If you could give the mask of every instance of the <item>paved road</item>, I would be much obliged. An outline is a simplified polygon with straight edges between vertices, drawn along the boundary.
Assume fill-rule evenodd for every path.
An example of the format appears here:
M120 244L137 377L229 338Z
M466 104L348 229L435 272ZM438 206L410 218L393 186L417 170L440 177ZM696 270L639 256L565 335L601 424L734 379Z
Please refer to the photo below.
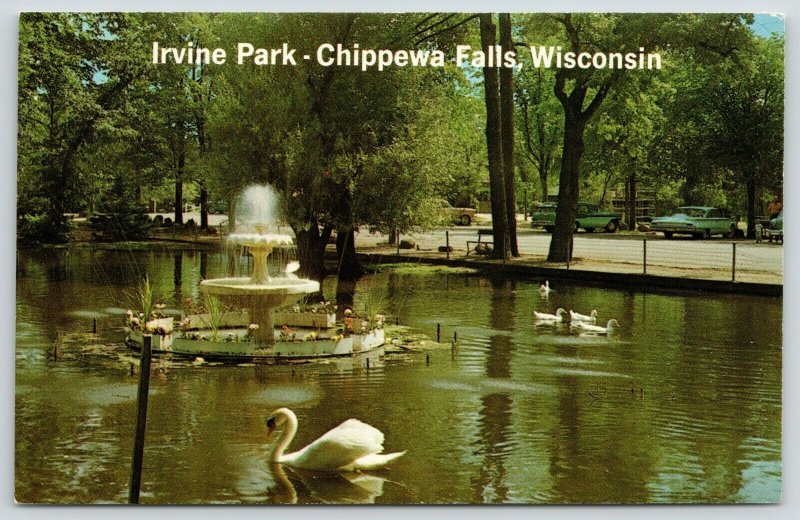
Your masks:
M579 232L575 237L573 258L619 263L642 265L644 254L644 241L647 241L647 266L665 266L689 269L723 269L730 272L733 256L733 244L736 243L736 270L748 270L783 275L783 246L767 243L757 244L750 240L732 240L715 237L711 239L698 239L678 237L667 241L662 235L631 233L612 234ZM541 230L519 228L518 233L518 243L521 254L546 257L549 247L551 235ZM477 227L449 227L450 243L456 254L466 254L466 240L477 240ZM446 243L445 230L437 230L425 233L417 233L409 235L421 250L435 250ZM379 234L360 233L355 240L358 246L376 246L387 243L387 236Z

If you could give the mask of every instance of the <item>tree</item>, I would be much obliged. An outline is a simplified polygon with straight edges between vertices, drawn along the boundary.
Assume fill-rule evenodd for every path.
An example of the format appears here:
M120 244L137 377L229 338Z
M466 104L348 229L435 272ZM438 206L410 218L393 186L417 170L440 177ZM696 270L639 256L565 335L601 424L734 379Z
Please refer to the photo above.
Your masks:
M584 52L593 53L628 52L633 48L647 54L666 45L676 49L693 48L714 59L728 55L745 39L747 17L739 15L703 15L562 14L558 15L534 15L528 27L527 38L536 33L548 36L559 34L568 44L568 50L577 54ZM611 91L630 80L635 75L649 72L619 68L564 68L557 69L553 91L562 107L564 122L564 133L555 226L547 261L556 262L569 261L572 253L572 236L577 209L581 163L585 149L584 136L587 126Z
M514 164L515 156L514 137L515 133L514 114L514 83L513 79L514 71L512 67L502 67L500 73L500 121L502 145L502 164L504 181L506 222L510 252L515 258L520 256L517 242L516 225L515 170ZM509 50L514 48L512 37L511 18L509 13L503 13L499 14L500 42L501 49Z
M357 277L362 271L355 253L354 232L360 226L382 228L388 225L409 226L425 220L436 183L415 181L413 171L420 166L420 157L412 157L409 150L422 154L423 143L443 128L438 124L423 132L415 122L431 111L431 103L442 90L450 71L428 68L363 71L356 67L324 67L310 61L294 67L251 67L246 65L222 71L217 79L216 96L209 117L209 134L215 144L212 150L219 176L216 184L229 192L239 190L244 183L269 182L283 195L285 218L294 231L303 270L317 280L325 276L323 253L334 230L337 238L338 274L341 279ZM403 43L394 39L387 42L387 35L412 34L417 18L378 14L344 15L225 15L224 39L235 41L259 41L266 45L289 41L297 46L298 55L313 54L322 41L349 47L356 41L363 47L394 48ZM385 190L410 195L406 201L391 199L394 212L383 209ZM251 33L241 34L244 18ZM228 165L237 165L233 176ZM436 155L427 157L435 166Z
M731 209L738 199L737 209L747 214L749 235L754 232L758 193L764 189L780 192L782 181L783 131L783 38L762 39L748 32L727 52L721 50L709 56L692 50L692 63L684 69L673 72L668 78L673 93L666 99L665 123L651 147L650 155L658 155L660 162L649 166L653 175L679 182L683 201L687 203L723 205Z
M76 169L80 155L86 145L102 134L113 132L126 125L124 98L131 84L143 75L143 67L132 57L146 44L130 15L123 14L23 13L20 24L20 56L18 92L20 154L19 166L20 200L28 199L30 188L41 194L33 205L21 204L21 210L42 213L49 235L38 238L47 241L66 240L66 222L64 214L83 205L79 195L88 178Z
M486 110L486 136L489 172L490 193L492 210L492 223L494 243L493 257L505 259L510 249L509 225L506 208L506 186L504 176L502 141L502 128L499 86L497 68L489 65L488 60L483 68L484 84L484 95ZM486 56L491 54L496 43L496 28L489 13L479 15L480 24L481 46Z
M782 184L783 146L784 71L783 38L775 37L768 40L756 39L752 48L742 54L740 61L723 63L724 70L709 80L709 100L712 111L712 121L709 129L713 129L711 156L719 166L732 172L737 184L745 189L748 236L753 236L756 222L756 196L758 188L764 186L779 192Z
M559 117L560 106L552 92L551 86L554 79L547 69L534 68L530 63L524 63L515 86L515 97L519 111L516 119L521 136L520 149L523 157L530 161L538 176L542 203L549 200L549 177L560 156L560 142L563 138L562 131L563 118Z

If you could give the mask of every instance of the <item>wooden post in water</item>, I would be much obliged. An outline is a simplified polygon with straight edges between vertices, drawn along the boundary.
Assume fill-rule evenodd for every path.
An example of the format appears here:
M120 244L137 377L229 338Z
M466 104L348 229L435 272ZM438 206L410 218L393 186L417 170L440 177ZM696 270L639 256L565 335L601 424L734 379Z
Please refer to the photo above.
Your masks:
M143 338L143 342L140 359L140 369L137 402L137 416L132 463L129 493L129 503L138 505L140 492L144 442L146 427L147 409L149 390L152 340L152 335L146 334Z
M732 244L732 281L736 282L736 244L734 241Z
M446 230L446 257L448 261L450 258L450 245L449 234L449 230Z
M92 331L93 334L96 334L97 330L97 317L93 318Z
M436 333L437 343L440 343L440 332L441 328L440 323L437 323L437 331Z

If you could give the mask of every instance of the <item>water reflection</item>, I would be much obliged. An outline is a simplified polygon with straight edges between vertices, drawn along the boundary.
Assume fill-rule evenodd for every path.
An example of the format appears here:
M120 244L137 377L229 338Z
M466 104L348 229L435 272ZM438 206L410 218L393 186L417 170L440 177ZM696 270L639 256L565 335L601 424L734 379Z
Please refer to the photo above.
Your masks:
M161 358L154 369L143 480L144 502L170 503L357 502L400 503L507 502L708 502L777 500L781 491L781 300L735 296L641 294L559 284L546 302L539 299L538 284L466 275L406 275L390 272L364 278L353 286L324 283L325 295L358 305L374 293L385 299L388 313L419 331L434 335L438 323L445 339L459 332L459 351L432 351L429 365L421 355L357 358L295 366L175 366ZM108 360L126 352L120 342L124 295L147 275L157 290L169 296L168 307L179 308L185 296L197 297L200 278L225 276L248 258L229 253L78 250L19 251L17 273L15 492L20 502L125 502L135 413L135 377L112 363L99 362L89 352L52 359L48 353L58 332L90 332L94 318L98 323L97 347L106 349ZM295 442L300 446L352 416L385 432L387 451L410 450L389 472L355 478L300 474L284 468L283 478L267 461L263 418L274 408L290 405L304 425ZM559 307L599 311L601 321L617 317L623 329L613 338L580 338L559 327L536 327L531 317L533 309L550 312Z

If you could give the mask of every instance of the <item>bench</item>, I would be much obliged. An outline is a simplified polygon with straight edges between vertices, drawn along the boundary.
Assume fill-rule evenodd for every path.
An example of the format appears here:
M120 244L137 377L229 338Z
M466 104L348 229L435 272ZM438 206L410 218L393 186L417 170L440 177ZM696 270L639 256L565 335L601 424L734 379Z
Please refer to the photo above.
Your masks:
M478 229L478 241L473 240L473 241L468 240L466 243L467 257L471 251L475 251L482 244L494 246L493 239L493 229ZM492 237L492 240L483 241L483 237ZM474 247L471 247L471 244L474 244Z

